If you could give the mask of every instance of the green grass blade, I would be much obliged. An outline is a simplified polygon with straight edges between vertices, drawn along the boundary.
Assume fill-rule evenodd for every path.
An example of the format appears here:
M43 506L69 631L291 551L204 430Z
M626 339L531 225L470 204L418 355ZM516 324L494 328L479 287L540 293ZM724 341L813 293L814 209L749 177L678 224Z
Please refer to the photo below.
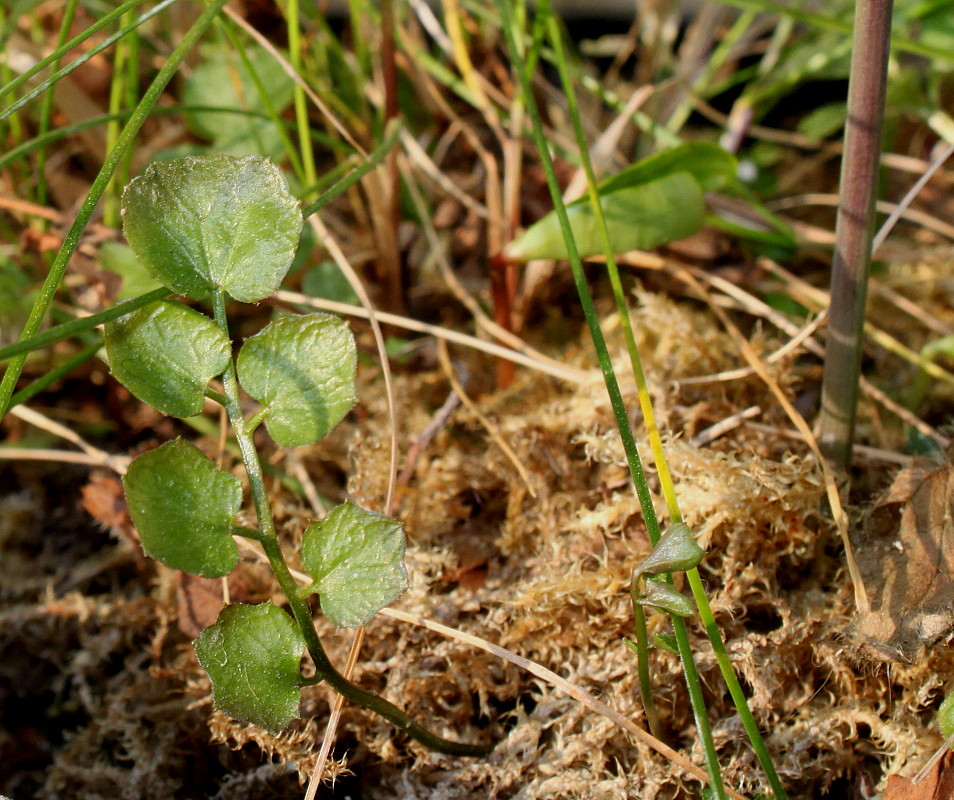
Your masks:
M63 340L75 337L100 325L136 310L151 303L169 296L170 290L163 287L133 299L122 302L100 312L84 317L78 318L27 338L22 338L16 343L0 348L0 363L30 352L44 348Z
M590 201L602 235L607 269L638 390L638 395L660 482L672 524L682 522L682 517L661 439L632 327L629 313L606 222L603 216L597 184L590 161L588 147L580 120L580 112L562 48L559 30L554 21L550 23L550 38L568 105L569 117L574 125L583 166L586 173ZM725 681L753 747L777 798L786 798L785 793L732 666L697 569L691 569L687 574L701 620L709 636ZM709 764L715 756L714 745L706 740L708 721L706 717L700 729ZM651 503L642 507L644 516L655 513ZM678 620L673 616L677 642L681 640ZM694 708L698 725L705 710ZM624 416L617 424L628 427L628 416ZM686 663L684 652L680 644L680 655Z
M25 403L57 381L71 372L94 356L102 348L102 342L98 341L90 344L75 356L31 383L23 389L13 395L10 402L10 407Z
M36 334L54 298L67 266L92 215L110 180L163 91L187 55L193 48L220 11L226 0L212 0L170 55L147 90L96 178L52 265L21 335L21 341ZM27 357L21 353L11 360L0 383L0 419L5 414Z
M0 112L0 123L44 92L59 80L79 67L148 20L176 2L178 0L163 0L153 8L141 15L131 24L124 27L64 67L58 70L32 90ZM46 63L52 60L48 57L0 90L0 97L14 90ZM68 51L78 38L81 42L95 26L91 26L81 37L76 37L58 50ZM127 9L141 2L141 0L131 0L119 8ZM104 17L100 22L107 18L113 18L118 14L114 11Z
M549 16L549 36L577 140L587 181L589 197L602 239L607 260L607 269L637 384L640 400L651 441L659 439L644 374L638 353L622 286L591 162L572 83L566 63L558 23L550 14L548 4L544 4L538 11L541 17ZM675 615L671 615L672 622L687 684L693 714L705 756L711 789L720 800L727 798L703 695L685 623ZM571 265L581 298L589 293L570 223L554 173L551 193L571 258ZM659 540L659 528L645 475L641 467L637 470L631 470L645 521L653 544ZM537 125L538 114L530 92L529 76L521 69L525 98L533 120L538 149L545 164L549 159L541 129ZM639 464L640 460L627 414L616 414L616 420L630 464ZM657 468L668 502L673 489L663 453L654 447ZM598 319L587 314L587 320L592 335L599 326ZM614 374L612 384L607 379L607 389L612 394L620 391ZM609 373L613 370L608 351L599 360L607 360ZM665 471L668 480L668 492L662 479Z
M45 175L46 153L45 148L41 148L37 154L36 174L38 182L37 203L46 206L47 190ZM57 39L57 50L61 48L65 43L74 18L78 0L68 0L64 13ZM45 134L50 128L53 103L53 93L49 92L45 95L41 106L38 136ZM54 71L58 70L60 63L58 59L52 63Z
M141 4L144 0L129 0L106 14L75 37L58 47L51 53L16 78L0 88L0 98L12 92L46 67L57 62L68 52L109 25L128 11ZM0 41L0 45L5 45L6 37L10 33L5 31L6 35ZM17 16L13 16L10 20L15 20ZM94 54L90 53L86 60ZM114 41L115 37L109 37Z
M319 211L334 199L363 178L367 173L379 166L398 141L402 127L399 121L395 121L385 138L363 163L356 167L321 194L321 196L304 208L302 213L305 219Z

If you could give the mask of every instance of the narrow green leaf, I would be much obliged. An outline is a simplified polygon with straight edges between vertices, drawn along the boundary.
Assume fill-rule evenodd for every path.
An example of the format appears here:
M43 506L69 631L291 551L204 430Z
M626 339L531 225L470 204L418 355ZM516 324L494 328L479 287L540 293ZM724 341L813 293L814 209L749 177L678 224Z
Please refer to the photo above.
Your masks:
M348 326L343 320L326 313L284 317L274 321L244 343L237 360L239 380L244 390L267 408L266 425L271 436L279 444L287 447L311 444L321 440L355 404L356 347Z
M162 300L106 324L104 337L111 373L138 398L165 414L182 418L199 414L203 407L205 389L211 379L225 370L231 354L230 344L226 336L213 320L181 304Z
M176 439L138 457L130 465L123 481L130 516L139 532L145 553L170 567L205 577L221 577L232 571L238 559L237 547L231 535L234 517L241 505L242 492L239 480L218 467L191 443Z
M695 613L695 608L691 600L683 595L668 584L655 580L648 580L645 586L645 594L638 599L641 605L653 607L684 618L690 617Z
M214 701L219 708L234 718L255 724L275 734L280 733L299 713L301 680L300 663L305 647L305 642L301 632L291 617L276 606L266 603L258 605L229 605L222 610L216 622L201 633L194 643L197 659L210 677Z
M304 533L300 555L302 563L314 580L323 610L334 624L340 627L363 625L379 610L397 599L407 587L407 577L404 565L405 538L401 524L392 518L346 503L334 509L325 519L311 524Z
M221 289L241 302L257 302L277 291L294 257L302 226L300 204L293 198L278 167L266 159L251 156L240 158L220 154L153 163L128 185L124 193L124 233L152 276L178 293L197 300Z
M690 236L702 227L705 211L702 187L689 173L679 172L654 181L629 187L601 196L601 204L606 221L613 251L618 253L639 249L646 250ZM523 235L507 246L505 256L512 260L522 262L538 259L566 259L568 255L560 224L555 214L551 212L529 228ZM586 258L603 253L602 240L589 200L574 203L567 207L567 214L580 256Z
M705 193L722 190L735 179L738 168L737 160L729 153L715 144L704 142L689 142L650 156L608 178L599 184L598 189L601 195L609 194L628 188L649 183L680 172L687 173L693 177ZM585 199L577 202L589 202Z
M652 248L689 236L701 228L705 215L704 194L724 188L736 178L737 163L734 157L715 144L696 142L683 144L644 159L602 182L598 189L614 252ZM517 261L526 261L538 258L566 259L567 253L561 229L555 215L552 211L506 248L505 257ZM588 198L581 198L567 207L570 224L582 258L603 253L603 246Z
M678 656L678 648L676 638L670 634L659 634L654 637L652 644L652 647Z
M681 522L671 526L661 538L651 553L639 566L636 571L639 574L647 574L651 575L672 572L687 571L697 566L705 556L705 551L696 543L688 526Z

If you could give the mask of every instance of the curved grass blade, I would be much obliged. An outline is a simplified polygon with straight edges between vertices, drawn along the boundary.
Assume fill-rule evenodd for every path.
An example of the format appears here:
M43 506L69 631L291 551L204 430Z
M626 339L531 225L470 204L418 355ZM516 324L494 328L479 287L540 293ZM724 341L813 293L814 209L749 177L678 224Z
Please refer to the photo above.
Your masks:
M36 334L50 306L70 260L91 217L111 178L161 94L183 61L218 14L227 0L212 0L202 14L182 38L150 85L120 136L116 146L108 155L59 251L41 288L39 297L21 334L21 341ZM0 419L5 414L26 359L25 354L13 357L0 383Z

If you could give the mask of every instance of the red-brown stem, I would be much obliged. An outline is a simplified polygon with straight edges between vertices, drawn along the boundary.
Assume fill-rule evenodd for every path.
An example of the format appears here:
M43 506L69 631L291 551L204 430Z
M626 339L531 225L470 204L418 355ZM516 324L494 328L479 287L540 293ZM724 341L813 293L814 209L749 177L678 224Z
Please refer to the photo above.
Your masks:
M868 278L875 219L875 205L880 157L893 0L856 0L844 152L840 188L841 197L836 228L836 242L831 281L831 303L822 393L821 434L819 441L829 458L842 469L847 469L850 462L856 415Z
M515 297L517 280L516 265L501 254L497 254L490 258L491 295L493 303L494 321L508 332L513 332L512 310ZM514 364L509 360L498 358L496 364L496 381L498 390L506 389L512 384L515 373Z

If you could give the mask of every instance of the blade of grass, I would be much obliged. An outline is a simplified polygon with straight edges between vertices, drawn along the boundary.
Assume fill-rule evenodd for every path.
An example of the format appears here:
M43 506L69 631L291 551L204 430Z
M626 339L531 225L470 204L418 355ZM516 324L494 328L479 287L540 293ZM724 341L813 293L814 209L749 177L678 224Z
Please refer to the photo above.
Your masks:
M28 140L0 155L0 169L4 169L12 162L30 152L60 139L67 138L78 132L108 123L113 120L127 120L134 111L124 111L113 114L108 114L95 117L54 129ZM233 115L243 114L255 119L270 119L266 113L218 106L177 105L153 108L153 116L188 112L219 113ZM328 138L321 138L321 143L331 149L337 149L351 154L351 149L336 140ZM312 130L312 137L316 138L322 136L319 131ZM294 123L283 120L282 124L286 128ZM323 175L316 185L320 185L327 177ZM302 193L306 195L315 191L309 188Z
M531 79L525 68L526 61L519 46L511 11L506 0L498 0L498 8L504 21L503 28L532 126L534 140L539 153L556 212L565 238L574 280L615 416L651 542L655 544L660 539L660 532L648 486L629 423L625 405L577 250L544 133L538 107L532 90ZM714 746L699 678L695 668L686 626L681 619L673 617L673 626L690 696L693 713L703 746L712 790L717 798L727 798ZM537 10L537 22L549 18L549 3L543 3ZM539 35L539 25L535 25L535 33ZM536 34L533 43L540 46Z
M130 95L130 88L135 92L135 78L129 75L129 63L137 63L138 33L134 30L117 42L114 52L113 68L111 77L108 112L114 114L120 110ZM123 160L123 169L118 170L111 180L104 196L103 221L109 227L118 228L121 223L120 214L121 192L125 183L123 173L129 170L129 152ZM107 125L106 152L112 150L118 139L120 132L120 124L117 119ZM129 26L132 11L128 13L122 20ZM52 98L53 91L46 93L45 98Z
M75 336L151 303L169 296L170 291L163 287L111 307L101 312L73 320L32 336L22 338L16 343L0 348L0 363L11 359L20 355L44 348L56 343Z
M305 184L314 184L317 179L313 149L309 130L306 100L304 90L300 83L295 82L293 99L299 142L299 146ZM302 72L301 25L299 0L288 0L286 8L286 16L289 51L289 60L295 72L300 76Z
M852 32L852 24L836 18L804 10L796 4L788 5L772 0L718 0L721 4L740 9L775 14L825 30L848 34ZM954 53L947 49L927 44L903 37L895 37L891 46L896 51L921 56L948 64L954 63Z
M264 107L265 113L272 122L282 142L287 157L300 184L305 185L309 183L302 160L283 124L279 113L272 102L270 95L248 55L247 49L239 37L234 24L229 17L223 16L220 21L223 29L230 43L241 59L244 68L255 86Z
M603 242L607 270L637 387L638 396L660 483L666 503L671 523L682 523L682 516L662 442L631 323L630 316L599 196L596 179L589 156L589 149L580 120L580 113L572 80L564 53L559 28L555 19L551 18L549 26L550 43L553 50L568 108L568 116L573 124L587 181L588 194ZM727 653L717 622L711 610L702 580L696 568L686 573L704 627L709 637L725 682L757 756L776 797L785 799L785 793ZM654 512L651 502L643 507L644 517ZM628 415L617 420L621 427L629 427ZM673 616L673 621L679 641L677 618Z
M302 212L305 219L319 211L334 199L360 181L363 177L381 164L397 143L400 137L403 127L399 119L391 124L384 140L370 153L365 161L356 167L326 190L316 200L305 207Z
M6 108L0 115L0 122L14 113L63 77L82 65L130 32L178 0L163 0L154 7L137 18L132 25L123 28L113 34L66 66L58 70L28 93ZM140 4L144 0L128 0L128 2L107 14L79 35L68 42L15 79L0 88L0 98L12 92L37 73L129 10Z
M45 205L47 198L47 187L45 177L46 151L44 147L37 152L36 173L38 182L37 201L38 205ZM78 0L68 0L64 10L56 45L58 51L65 43L74 18ZM53 92L49 92L44 97L41 105L38 135L42 137L49 130L53 104ZM57 71L60 65L59 59L52 62L52 70Z
M85 348L78 354L31 383L23 389L13 395L10 402L10 408L27 402L35 396L45 390L51 385L94 356L103 346L101 341L94 341Z
M227 0L212 0L175 48L146 91L96 178L49 271L21 334L21 341L36 334L52 302L69 262L90 219L112 176L165 88L183 61L215 18ZM26 360L26 354L13 356L0 383L0 419L5 414ZM172 0L158 5L167 6Z

